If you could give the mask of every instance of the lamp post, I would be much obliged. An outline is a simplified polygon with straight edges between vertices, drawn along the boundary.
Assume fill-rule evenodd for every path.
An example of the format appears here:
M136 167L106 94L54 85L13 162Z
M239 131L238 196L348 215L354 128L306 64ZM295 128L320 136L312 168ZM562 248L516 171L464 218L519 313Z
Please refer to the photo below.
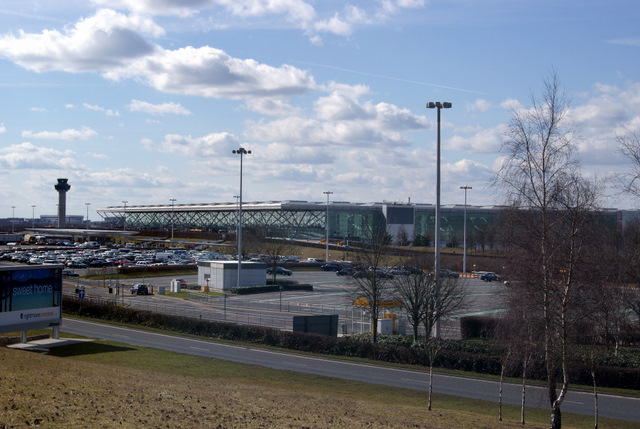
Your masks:
M236 248L238 245L237 226L238 226L239 218L239 195L234 195L235 203L235 211L236 231Z
M171 244L173 247L174 235L174 205L175 201L178 201L174 198L172 198L170 199L171 203Z
M14 233L15 215L15 206L11 206L12 208L12 218L11 222L12 226L12 233Z
M326 228L326 238L325 236L326 244L325 260L328 264L329 260L329 196L334 193L330 191L324 191L323 194L327 195L326 217L326 222L325 220Z
M434 269L435 273L435 291L436 299L439 299L440 269L440 193L441 185L440 181L441 175L441 137L441 108L451 108L453 103L447 102L427 102L425 107L430 109L437 108L437 163L436 194L435 225L435 240L434 244L435 252L435 265ZM440 323L438 318L435 327L435 337L440 339Z
M31 205L32 209L32 229L34 228L35 224L35 209L36 205Z
M85 204L86 206L87 212L86 216L87 228L89 227L89 222L90 224L89 217L89 207L91 204L90 202L86 202Z
M463 273L466 273L466 266L467 244L467 191L473 188L470 186L463 186L459 188L464 190L464 206L463 237Z
M126 231L126 206L128 202L123 200L124 207L123 224L123 231Z
M239 204L238 217L237 243L238 257L237 283L237 287L240 287L241 283L241 273L242 251L242 185L243 163L243 155L251 154L251 151L247 151L244 147L240 147L232 151L232 153L240 155L240 179L239 196L238 200Z

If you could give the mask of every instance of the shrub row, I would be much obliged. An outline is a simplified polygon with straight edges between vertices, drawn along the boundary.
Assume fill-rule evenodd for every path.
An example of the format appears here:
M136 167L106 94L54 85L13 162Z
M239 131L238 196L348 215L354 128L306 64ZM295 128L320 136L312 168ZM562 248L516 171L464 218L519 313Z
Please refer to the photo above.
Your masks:
M209 338L229 340L270 346L313 353L354 357L396 363L425 366L429 361L427 353L422 344L414 342L410 337L393 337L379 336L380 342L373 344L370 334L345 337L335 337L313 334L285 331L263 327L208 321L198 319L167 315L109 304L94 303L66 297L63 301L63 311L68 314L75 314L105 320L148 327ZM448 369L496 375L500 374L503 347L486 341L466 340L442 340L438 342L439 351L434 362L434 366ZM598 384L603 387L613 387L637 389L640 384L640 369L605 366L599 366L596 371ZM585 365L576 363L572 375L572 383L590 385L592 384L589 368ZM539 360L529 372L533 378L542 376L544 371ZM516 365L508 370L508 376L518 377L521 371Z

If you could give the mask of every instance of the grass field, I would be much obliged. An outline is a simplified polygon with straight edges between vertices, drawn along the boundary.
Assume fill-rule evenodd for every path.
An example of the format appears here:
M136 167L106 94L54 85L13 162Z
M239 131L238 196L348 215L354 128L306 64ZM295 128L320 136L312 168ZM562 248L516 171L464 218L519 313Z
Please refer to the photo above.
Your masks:
M504 407L504 421L498 421L496 404L439 395L434 396L433 411L426 410L426 393L270 369L107 342L90 342L52 348L49 356L18 350L0 348L0 359L3 369L0 378L0 428L35 426L58 428L399 428L520 428L518 407ZM548 412L527 409L527 429L548 427ZM593 427L593 418L563 414L564 427ZM600 428L630 428L639 426L617 421L601 419Z

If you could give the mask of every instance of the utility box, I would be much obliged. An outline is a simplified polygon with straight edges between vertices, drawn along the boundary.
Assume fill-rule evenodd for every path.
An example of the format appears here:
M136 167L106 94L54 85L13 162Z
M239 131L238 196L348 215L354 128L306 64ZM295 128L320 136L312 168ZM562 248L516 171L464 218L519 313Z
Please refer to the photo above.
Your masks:
M181 291L181 287L180 282L178 279L172 279L170 283L170 290L172 293L176 293Z
M198 285L203 288L207 287L213 290L222 290L224 291L237 286L243 287L250 286L266 285L266 264L261 262L242 262L240 270L240 279L238 279L238 261L217 261L198 261Z
M379 334L390 335L394 334L393 333L393 320L389 318L384 318L386 319L378 319L377 322L377 330Z
M315 316L293 316L293 331L295 332L314 333L327 335L337 337L338 333L338 323L339 315L319 315Z

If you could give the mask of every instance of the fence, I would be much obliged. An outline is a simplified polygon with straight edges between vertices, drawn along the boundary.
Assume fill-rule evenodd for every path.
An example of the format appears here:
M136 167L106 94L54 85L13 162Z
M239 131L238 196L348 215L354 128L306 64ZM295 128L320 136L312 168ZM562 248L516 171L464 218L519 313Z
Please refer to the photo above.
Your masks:
M214 321L222 321L236 324L260 326L293 331L293 315L339 315L338 332L345 335L371 332L371 322L369 312L365 309L349 306L333 306L275 301L255 300L234 297L233 299L223 296L213 296L191 293L188 301L179 305L144 301L146 300L124 295L112 297L84 296L86 301L100 303L108 305L125 305L132 308L164 314L192 318ZM442 337L453 338L459 338L459 325L457 319L446 319L441 324ZM405 326L408 333L412 332L412 326L406 323L406 317L403 312L397 311L397 322L399 327ZM64 293L68 297L78 298L75 294ZM424 336L424 328L420 327L419 333ZM191 305L194 303L202 304L197 306Z

